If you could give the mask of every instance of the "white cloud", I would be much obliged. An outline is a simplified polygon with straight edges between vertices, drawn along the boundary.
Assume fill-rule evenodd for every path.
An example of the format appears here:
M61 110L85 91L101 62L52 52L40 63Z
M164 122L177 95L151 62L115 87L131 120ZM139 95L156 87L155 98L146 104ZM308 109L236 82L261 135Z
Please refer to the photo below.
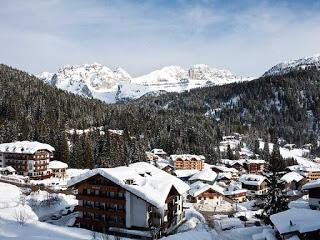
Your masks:
M196 63L205 63L213 67L222 67L243 75L260 75L269 67L281 61L314 54L320 51L319 43L320 33L318 10L311 7L299 10L293 9L288 4L275 7L268 3L264 2L238 10L234 7L217 6L214 2L200 3L183 2L170 6L162 6L157 2L149 1L139 4L128 1L61 1L57 0L45 1L10 1L4 2L0 12L0 44L2 48L0 61L34 73L47 70L52 71L65 64L77 64L95 62L100 62L111 67L121 66L133 75L143 74L165 65L181 65L186 67Z

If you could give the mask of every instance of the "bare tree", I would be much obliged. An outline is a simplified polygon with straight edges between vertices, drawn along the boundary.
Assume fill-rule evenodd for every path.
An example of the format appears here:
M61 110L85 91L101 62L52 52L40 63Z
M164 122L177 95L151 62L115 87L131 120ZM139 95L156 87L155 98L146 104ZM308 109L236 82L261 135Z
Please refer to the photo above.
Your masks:
M25 225L29 217L26 211L24 210L26 209L17 209L15 212L14 216L18 224L19 223L21 225Z

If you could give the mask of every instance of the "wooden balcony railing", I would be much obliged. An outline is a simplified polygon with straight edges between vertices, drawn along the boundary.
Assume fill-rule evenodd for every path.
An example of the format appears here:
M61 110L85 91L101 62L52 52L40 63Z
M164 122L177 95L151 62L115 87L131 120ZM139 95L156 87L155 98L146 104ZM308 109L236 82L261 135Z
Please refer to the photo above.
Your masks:
M102 209L97 207L83 206L76 206L75 209L75 211L85 212L97 214L101 215L112 216L120 216L125 217L126 215L126 214L125 210L120 210L106 209Z
M108 203L125 204L125 199L114 198L101 196L97 195L86 195L80 194L76 196L77 201L78 200L85 200L97 202L104 203Z

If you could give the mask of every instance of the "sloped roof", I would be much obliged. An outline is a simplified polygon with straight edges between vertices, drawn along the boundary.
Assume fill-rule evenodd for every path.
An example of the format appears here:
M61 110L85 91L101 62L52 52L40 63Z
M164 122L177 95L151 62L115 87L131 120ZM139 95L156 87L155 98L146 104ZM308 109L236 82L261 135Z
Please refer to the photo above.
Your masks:
M162 149L155 149L151 150L151 153L156 154L168 154Z
M303 185L302 189L305 190L316 188L320 188L320 179L317 179L317 180L310 182L304 185Z
M203 183L199 181L196 182L190 185L189 195L195 197L208 190L211 189L216 192L221 193L219 194L224 195L224 188L216 184L211 185L209 184Z
M178 178L183 178L190 177L196 173L200 171L196 169L177 169L179 170L175 170L174 172Z
M287 182L288 183L292 183L290 182L295 181L297 182L301 181L304 177L299 174L300 173L294 172L289 172L282 176L280 180L283 181Z
M0 168L1 172L2 171L17 172L16 171L12 166L6 166L8 167Z
M261 183L265 180L269 181L268 180L267 178L261 175L251 174L246 174L242 175L239 179L240 182L247 185L253 185L258 186L256 185L261 185Z
M217 173L213 171L210 169L206 169L202 170L198 172L189 178L189 181L199 180L202 181L210 181L210 182L215 180L217 177Z
M130 192L143 199L153 205L163 210L167 196L173 186L179 193L179 194L183 194L189 190L189 186L185 183L179 179L159 169L151 164L144 162L138 162L128 166L124 166L113 168L104 168L94 169L87 172L83 174L68 181L68 187L76 184L95 175L99 174L108 179L112 181L125 189ZM128 179L133 180L134 184L126 184L126 180L130 180Z
M68 164L65 163L60 161L54 160L55 161L50 161L48 167L50 169L64 169L68 168Z
M38 142L34 141L35 142L25 141L15 141L17 142L5 143L0 144L0 152L9 153L19 153L34 154L36 151L41 150L46 150L50 152L52 152L55 150L51 145Z
M320 230L320 211L316 210L305 209L299 208L293 208L288 210L274 214L270 216L270 219L275 226L281 235L282 234L299 231L301 233L311 232L313 231Z
M233 168L229 168L225 166L217 165L212 165L211 168L215 168L221 171L226 172L238 173L239 171L237 169Z
M197 160L203 160L204 162L205 158L203 155L199 155L185 154L181 154L179 155L170 155L170 157L172 161L176 161L177 159L188 160L196 159Z

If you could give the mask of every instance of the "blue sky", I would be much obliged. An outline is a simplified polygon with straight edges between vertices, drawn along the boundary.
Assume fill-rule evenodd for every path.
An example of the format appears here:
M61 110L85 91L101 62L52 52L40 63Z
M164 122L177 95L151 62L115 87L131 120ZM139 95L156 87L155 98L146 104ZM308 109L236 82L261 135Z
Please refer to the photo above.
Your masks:
M53 72L63 65L98 62L113 68L120 66L134 76L144 74L167 65L179 65L186 67L199 63L205 63L212 67L231 69L234 73L247 76L258 76L273 65L279 62L320 53L320 1L257 1L242 0L190 1L168 1L137 1L119 0L115 1L81 0L2 0L0 11L0 43L1 49L0 62L34 73L45 71Z

